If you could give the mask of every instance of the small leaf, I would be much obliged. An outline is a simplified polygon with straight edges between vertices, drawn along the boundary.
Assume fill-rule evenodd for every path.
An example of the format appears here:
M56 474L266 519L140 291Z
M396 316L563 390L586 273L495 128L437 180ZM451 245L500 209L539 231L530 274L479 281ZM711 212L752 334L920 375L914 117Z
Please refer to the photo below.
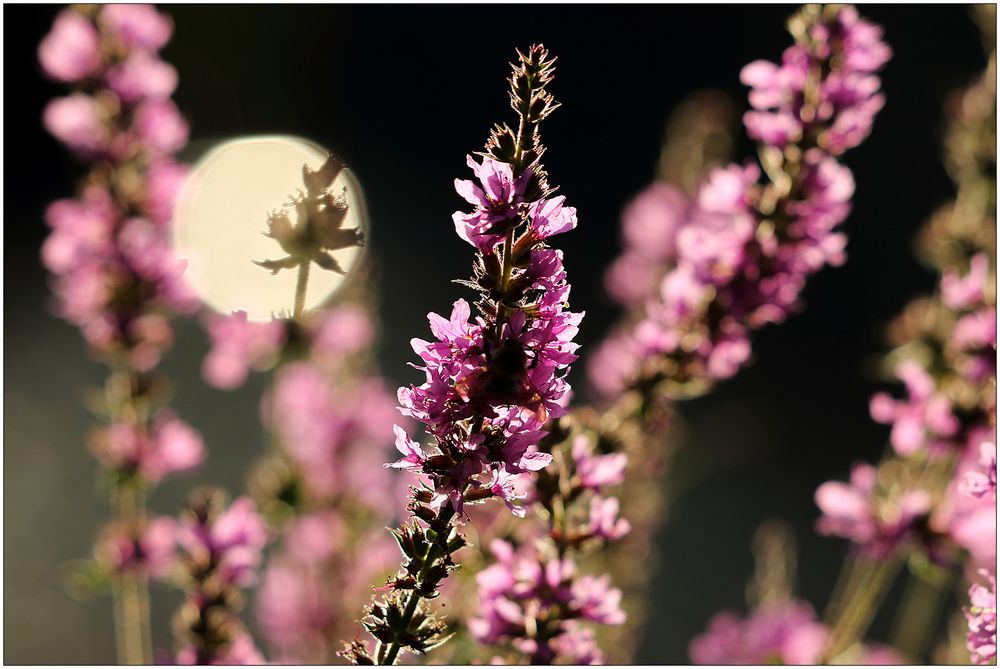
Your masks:
M321 252L314 255L312 259L319 267L344 275L346 274L345 272L336 259L330 254L326 252Z

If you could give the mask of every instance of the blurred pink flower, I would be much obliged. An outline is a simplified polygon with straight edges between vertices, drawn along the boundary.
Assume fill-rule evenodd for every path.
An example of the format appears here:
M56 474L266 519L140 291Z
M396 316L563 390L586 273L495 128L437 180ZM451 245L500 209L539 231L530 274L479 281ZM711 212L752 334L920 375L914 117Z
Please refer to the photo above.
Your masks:
M802 602L790 601L756 609L746 620L731 612L720 613L710 621L708 631L692 640L689 651L692 662L698 664L743 665L748 664L780 664L803 665L818 664L829 637L827 629L817 621L812 607Z
M237 311L228 316L209 314L203 319L211 341L211 350L202 365L202 375L208 383L218 388L229 389L236 388L244 382L251 368L261 371L273 366L286 338L285 327L281 321L254 322L249 320L245 311Z
M878 471L874 466L864 463L857 463L851 468L850 483L835 481L825 482L816 490L815 501L823 514L817 523L817 530L822 534L846 538L857 544L865 553L878 558L888 557L900 543L909 538L919 523L925 521L932 508L930 494L923 489L903 490L884 493L878 489Z
M43 123L50 133L74 151L86 154L97 154L105 150L109 144L109 135L103 121L101 111L96 101L90 96L80 93L74 93L68 96L54 99L47 104L43 113Z
M905 384L908 395L907 399L895 401L887 393L879 393L872 398L870 406L872 417L876 422L893 424L890 440L896 452L904 456L925 449L939 450L947 444L946 440L956 435L960 426L951 409L951 402L945 394L936 390L933 378L916 362L908 360L898 365L897 375Z
M153 5L145 4L108 4L103 7L98 18L101 26L128 48L137 48L155 51L163 47L170 39L173 29L173 22L167 15L159 13Z
M264 520L257 512L255 503L248 497L240 497L219 515L213 518L200 519L191 517L183 521L178 533L178 543L185 552L197 559L212 565L224 585L231 584L244 587L255 583L257 579L257 570L262 560L262 551L269 539L269 533Z
M130 103L145 99L160 100L168 98L173 94L178 82L177 72L171 65L161 60L154 54L144 51L137 51L130 54L124 61L109 68L105 76L109 88L115 92L123 102Z
M154 100L141 103L135 111L134 124L134 129L139 140L157 152L168 153L176 152L186 144L188 139L188 126L174 103L169 100Z
M989 583L988 587L978 583L974 583L969 590L970 605L965 612L969 627L967 647L971 655L972 663L978 665L990 665L996 663L997 645L997 610L996 577L984 570L979 573Z
M95 550L97 561L106 568L117 574L127 571L138 571L144 575L159 578L167 576L176 564L176 548L175 544L176 522L172 517L158 517L145 523L137 534L121 525L114 524L106 527L98 540Z
M89 20L73 9L64 9L57 16L49 32L40 43L38 50L39 61L48 76L66 82L75 82L98 73L102 65L99 36L95 27Z

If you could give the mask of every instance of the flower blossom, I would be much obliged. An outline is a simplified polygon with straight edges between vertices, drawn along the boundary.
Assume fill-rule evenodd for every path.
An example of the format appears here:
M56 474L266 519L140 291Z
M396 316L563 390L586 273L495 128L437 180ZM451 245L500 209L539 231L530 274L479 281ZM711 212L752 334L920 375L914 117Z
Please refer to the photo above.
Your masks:
M279 321L260 323L248 321L246 312L238 311L228 317L215 315L208 316L205 320L212 347L202 366L202 373L207 382L218 388L231 389L244 383L250 369L264 369L269 367L285 340L285 329Z
M204 489L193 493L175 534L185 581L185 600L177 614L173 625L181 643L175 659L178 664L200 664L263 663L263 658L237 615L243 602L239 590L257 582L257 571L263 559L263 549L270 539L270 531L251 498L241 496L229 505L220 490Z
M578 635L575 624L565 628L559 619L585 621L614 625L623 623L626 614L620 609L621 591L610 586L608 576L596 577L586 575L575 579L576 566L569 558L540 562L531 550L516 551L508 542L494 540L489 547L497 561L479 573L476 578L479 589L480 602L478 615L469 621L470 632L482 643L495 643L503 638L513 639L515 647L541 662L551 661L556 655L556 648L562 643L554 640L565 634ZM551 633L544 645L538 643L527 631L529 617L539 621L550 617L543 612L550 610L565 609L573 613L556 617L560 627Z
M39 45L38 52L39 60L45 73L54 79L66 82L75 82L94 74L101 68L100 38L93 23L75 11L66 8L58 14L50 31Z
M224 584L247 586L256 582L256 571L262 560L262 551L270 537L263 518L256 512L255 503L249 498L243 497L234 501L228 508L217 513L213 510L207 518L196 513L182 522L178 535L178 542L190 561L200 564L210 564Z
M785 52L780 65L759 60L744 67L741 77L753 108L743 116L747 132L776 163L768 168L768 182L760 183L761 170L756 164L735 164L710 170L689 196L664 183L651 186L626 207L622 221L625 250L604 278L610 294L633 312L625 325L614 330L591 358L588 374L592 387L606 401L643 381L657 381L669 371L675 386L696 391L735 374L751 358L750 331L769 323L781 322L798 307L807 278L825 266L842 264L847 239L838 227L848 216L855 183L850 171L836 161L840 154L863 141L884 101L877 73L892 53L881 40L881 29L859 17L850 6L824 9L805 8L798 17L807 28ZM787 179L772 180L776 171L786 173ZM795 145L794 159L782 151Z
M890 440L896 452L905 456L925 448L938 450L947 445L947 440L958 433L959 422L952 412L951 402L945 394L936 390L932 377L914 361L906 361L897 369L897 375L904 383L909 396L905 401L894 401L887 394L881 393L873 397L871 404L871 415L877 422L893 424Z
M574 340L582 315L564 310L569 291L561 252L543 246L546 239L576 226L576 212L559 197L525 202L525 190L535 168L528 166L516 180L509 165L486 157L481 165L469 157L468 161L480 183L456 180L456 190L477 208L472 214L455 213L458 233L480 250L482 272L498 260L497 247L519 219L497 232L492 229L526 207L527 230L508 250L524 260L505 259L512 264L508 287L524 300L534 297L499 321L493 312L473 318L469 302L457 300L448 319L431 312L427 318L436 341L412 340L413 349L421 358L425 381L422 385L400 388L398 394L403 414L418 419L439 442L454 443L455 453L447 456L451 465L438 458L432 464L407 445L404 459L393 466L418 469L443 481L434 505L450 500L460 511L464 500L458 492L467 486L489 489L515 509L511 476L546 466L550 456L529 450L544 433L541 428L546 420L562 416L569 386L563 377L576 356ZM476 432L465 431L461 423L478 417L482 424Z
M879 488L876 467L865 463L857 463L852 467L849 483L833 481L822 484L816 491L815 500L823 515L816 524L820 534L839 536L850 540L858 545L862 551L879 558L888 557L904 540L920 538L919 525L925 522L932 509L930 493L922 489L883 490Z
M823 654L830 639L830 630L817 620L814 610L805 602L789 600L758 607L745 619L732 612L722 612L712 618L707 631L693 639L688 648L692 663L702 665L759 665L768 664L811 665L823 663ZM898 664L902 661L890 648L874 645L864 645L860 651L860 656L852 659L858 664Z
M102 532L95 547L96 561L115 575L131 570L137 570L141 575L159 578L167 576L178 560L175 541L176 525L174 519L167 517L159 517L141 524L136 531L121 524L110 524Z
M185 172L170 156L187 142L187 125L169 98L177 84L177 72L156 54L172 34L171 20L148 5L105 5L98 9L95 21L72 8L62 11L38 50L42 67L51 77L79 86L80 90L50 102L42 116L47 129L83 160L109 166L96 170L78 199L55 202L45 214L52 232L43 247L42 260L50 272L59 314L80 328L91 348L101 355L123 354L139 371L150 371L173 340L163 319L151 330L149 316L192 312L198 304L183 278L185 264L173 256L168 228L175 199ZM138 174L138 178L114 178L118 174Z
M480 163L470 156L466 160L476 179L455 181L456 192L472 207L472 212L456 212L452 218L457 234L477 250L471 279L459 282L477 292L476 316L467 300L455 300L448 318L432 313L427 316L434 341L415 339L410 343L422 362L414 367L423 373L423 383L398 389L399 411L421 423L431 442L424 448L396 429L397 447L403 457L385 467L409 470L420 478L407 507L413 518L391 532L404 559L395 577L387 581L386 594L373 599L362 622L377 643L375 654L366 642L347 643L342 654L354 663L393 664L402 651L420 653L444 641L445 625L420 602L437 596L442 582L458 566L453 555L467 544L457 527L465 517L465 504L500 498L516 517L524 514L516 475L544 470L553 457L538 448L547 420L564 415L571 390L565 378L576 357L574 339L583 315L568 311L569 286L561 252L547 245L550 239L577 226L576 210L553 194L539 160L544 151L537 128L558 105L545 88L554 76L554 61L542 45L533 45L526 54L519 52L509 80L511 105L519 117L517 134L507 125L495 124Z
M148 432L131 423L114 423L95 432L91 441L92 449L105 467L125 475L139 474L148 483L157 483L170 474L189 471L200 465L205 457L203 440L198 432L169 412L160 414L153 422Z
M986 665L995 664L997 649L997 607L996 580L995 576L983 570L980 574L988 581L989 587L975 582L969 590L970 605L965 612L969 628L967 647L971 655L972 662L977 665Z

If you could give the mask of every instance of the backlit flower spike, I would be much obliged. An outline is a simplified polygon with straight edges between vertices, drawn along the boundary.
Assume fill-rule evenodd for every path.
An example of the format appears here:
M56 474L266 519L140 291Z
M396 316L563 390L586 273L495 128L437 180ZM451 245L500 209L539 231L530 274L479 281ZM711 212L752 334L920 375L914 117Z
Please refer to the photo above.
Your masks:
M224 493L213 489L203 489L192 494L187 508L181 518L177 537L187 598L176 614L174 627L180 643L175 659L178 664L204 664L263 663L263 659L239 617L242 601L241 589L256 582L258 569L263 559L262 552L271 536L253 501L246 497L239 498L228 505Z
M973 663L990 662L995 653L995 604L981 608L975 602L989 597L990 589L972 577L982 567L995 595L996 545L996 290L995 201L984 205L978 194L995 189L995 167L968 148L995 144L996 108L995 72L992 64L984 75L955 97L964 104L955 105L945 142L949 170L956 182L956 202L940 209L920 233L920 253L941 276L934 294L913 301L888 329L894 347L887 364L905 388L906 398L897 401L885 392L874 395L869 406L873 420L892 426L888 437L893 450L877 465L854 465L850 484L829 481L818 488L815 498L823 514L817 525L820 532L849 538L854 550L866 557L864 571L877 575L898 562L908 562L915 572L928 563L963 571L972 581L968 647ZM880 582L846 592L834 626L851 631L832 641L826 657L834 657L864 633L864 627L849 626L846 621L871 618L893 578L883 575ZM849 14L843 20L853 34L848 56L858 69L855 93L871 88L860 71L881 64L888 53L876 47L878 33ZM990 62L995 64L995 8L983 8Z
M55 313L79 329L91 353L109 368L100 413L109 423L93 432L89 444L106 474L115 517L99 540L96 565L120 586L114 602L120 664L147 664L152 661L147 622L135 613L144 607L148 577L166 576L168 526L158 520L146 520L145 500L151 490L167 476L196 468L205 457L203 442L195 430L164 409L167 381L157 367L174 340L170 317L194 312L199 304L183 277L186 264L175 257L169 239L174 203L188 172L172 155L187 143L188 125L170 98L178 84L178 72L157 53L172 36L172 20L151 5L76 5L60 10L38 49L38 61L47 77L72 86L68 94L50 101L41 114L45 129L90 169L76 197L54 202L44 213L50 232L41 249L41 261L49 273Z
M271 372L272 381L260 401L261 418L275 448L253 466L248 486L255 504L275 532L274 544L260 576L254 611L270 662L293 664L325 664L334 660L341 638L352 630L356 603L369 596L371 582L384 578L399 563L397 543L382 528L395 522L407 490L382 464L393 450L393 422L400 444L411 444L394 407L394 399L382 379L371 370L371 348L377 327L367 309L358 302L346 302L302 314L300 318L276 318L266 322L250 322L243 312L204 318L212 345L202 370L210 384L231 389L244 381L250 371ZM244 522L251 507L247 499L223 516L210 539L218 545L245 542L254 527ZM232 548L219 578L242 583L255 576L256 552L243 545ZM215 656L219 663L259 659L260 654L247 637L237 637ZM330 178L325 166L317 171L303 170L307 188L322 189ZM191 647L186 647L177 661L194 661Z
M881 29L859 17L853 6L808 6L800 10L788 23L796 42L784 52L781 64L755 60L743 69L740 79L748 86L751 109L743 116L748 135L759 143L760 164L735 164L710 170L690 194L660 183L627 206L623 221L624 255L613 264L605 280L611 293L632 311L628 327L617 328L592 357L588 373L592 385L607 403L637 384L682 397L703 392L715 381L732 376L751 359L750 333L766 324L780 322L800 306L800 296L808 278L825 266L842 264L847 238L838 229L849 213L855 184L850 172L836 158L865 139L884 102L877 73L892 53L881 40Z
M576 227L576 212L560 198L550 199L551 190L539 161L544 152L537 126L558 106L545 87L553 78L554 60L540 44L519 55L509 79L511 103L519 121L516 133L507 125L495 126L479 159L466 157L474 179L455 179L455 190L473 209L452 215L456 233L476 249L472 278L459 282L477 292L474 304L458 299L448 318L432 313L427 317L434 340L412 339L424 381L398 390L401 413L422 423L430 443L422 447L397 430L397 447L403 457L387 466L409 470L421 478L408 507L414 519L393 532L405 560L398 574L387 583L388 594L372 601L361 623L377 642L373 649L358 643L345 644L344 656L356 663L396 663L402 652L423 653L446 640L442 626L429 612L424 601L437 596L439 585L457 565L452 555L466 543L457 531L468 505L495 499L503 502L515 517L525 515L516 475L545 469L552 457L535 448L545 434L545 421L562 414L570 388L564 379L575 356L574 338L582 315L567 311L569 288L560 255L546 244L548 238Z

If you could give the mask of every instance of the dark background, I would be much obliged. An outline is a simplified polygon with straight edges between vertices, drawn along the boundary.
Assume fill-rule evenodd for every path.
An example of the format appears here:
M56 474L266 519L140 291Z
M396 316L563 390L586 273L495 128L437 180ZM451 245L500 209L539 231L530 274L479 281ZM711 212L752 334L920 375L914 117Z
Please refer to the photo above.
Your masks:
M549 173L580 214L580 228L559 240L573 286L573 307L588 311L580 338L584 355L617 314L600 289L602 271L618 251L617 226L620 207L653 177L664 121L679 99L698 88L721 88L745 106L738 70L753 58L777 59L790 39L782 27L793 6L446 6L168 6L176 24L175 38L163 53L181 73L176 101L192 123L194 141L260 133L298 134L333 149L350 162L367 191L383 324L380 363L393 382L410 381L408 339L426 334L425 312L446 310L462 290L449 281L468 272L470 249L454 235L449 214L461 206L451 180L466 175L465 154L480 147L492 122L510 119L504 81L514 47L542 40L561 60L553 92L564 105L544 126ZM638 653L640 662L686 663L686 645L717 609L743 606L744 586L752 571L749 538L762 520L778 516L792 525L800 540L799 594L821 608L828 599L845 545L813 534L813 490L825 479L844 476L853 459L878 457L888 432L868 418L867 399L879 386L873 368L885 324L910 298L933 287L934 277L912 257L913 235L935 206L953 194L939 154L943 97L984 67L979 35L965 6L869 7L862 12L883 25L896 55L883 73L887 103L869 140L845 158L858 182L855 210L845 226L850 236L848 264L816 275L805 292L806 311L754 338L755 364L702 399L682 405L686 436L671 494L677 498L658 540L662 557L654 570L651 630ZM96 526L106 513L82 436L91 421L80 400L102 377L102 367L88 360L76 330L49 315L45 274L38 261L45 203L70 194L81 169L40 126L41 107L64 89L42 79L34 54L58 7L5 6L4 328L4 634L6 663L104 663L114 661L109 600L71 600L59 580L67 563L88 553ZM262 440L255 410L261 378L229 394L204 387L197 371L207 343L197 323L185 322L165 367L176 383L178 413L205 433L210 460L197 476L169 481L152 498L154 508L171 513L193 483L210 482L241 490L246 465L259 451ZM154 621L159 646L167 645L174 594L158 594ZM879 619L874 634L884 634L890 621Z

